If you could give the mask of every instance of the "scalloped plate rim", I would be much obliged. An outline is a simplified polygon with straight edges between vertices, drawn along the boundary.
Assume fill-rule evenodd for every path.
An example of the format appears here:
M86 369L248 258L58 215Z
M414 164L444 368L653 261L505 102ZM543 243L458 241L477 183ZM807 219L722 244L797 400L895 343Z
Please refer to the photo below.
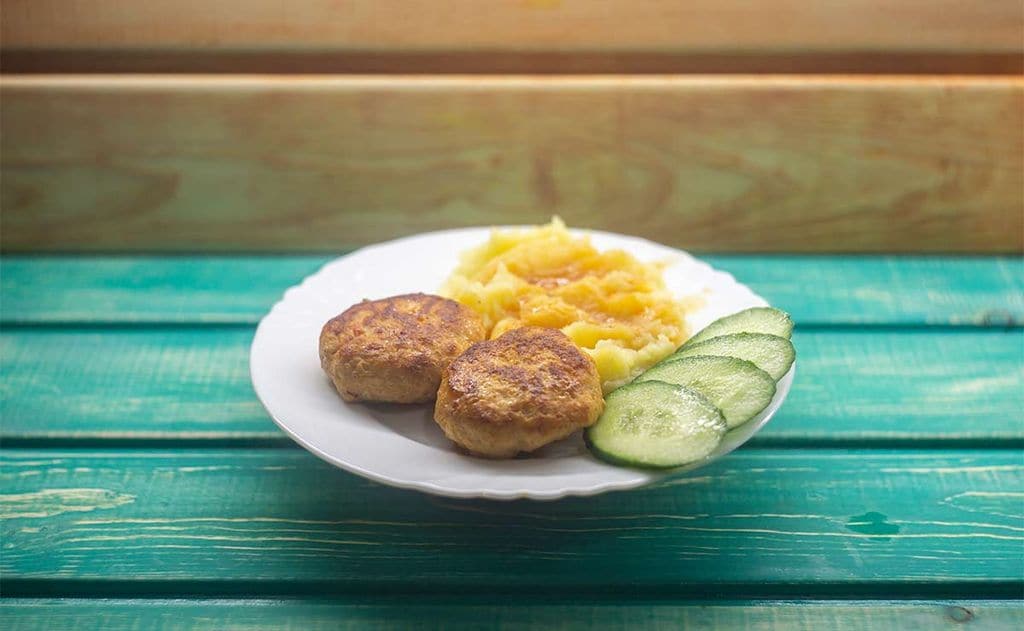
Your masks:
M647 470L622 468L600 462L590 456L588 466L597 463L610 472L632 472L632 477L625 478L613 475L607 480L596 479L586 484L557 483L557 478L547 478L549 487L493 488L486 485L447 484L436 481L436 476L418 479L388 471L388 466L377 468L368 467L323 446L299 418L300 411L281 407L280 396L271 391L280 378L267 370L266 345L271 336L293 328L287 325L288 318L295 313L296 302L312 296L335 275L362 259L388 253L396 248L409 245L462 239L471 245L483 243L492 230L527 229L536 226L491 226L461 228L420 233L366 246L327 262L316 271L288 289L259 322L250 350L250 374L255 394L276 425L298 444L326 462L360 476L386 485L454 498L482 498L500 500L526 499L551 500L569 496L590 496L610 491L635 489L700 468L724 456L742 445L772 418L786 398L795 375L796 362L779 381L775 397L763 412L747 423L729 432L720 447L708 458L672 470ZM666 271L682 263L705 278L705 289L711 290L709 303L722 293L740 306L715 317L750 306L767 305L766 301L728 273L717 269L686 252L639 237L595 230L571 229L574 234L592 236L598 248L619 247L636 254L635 249L661 252L658 258L670 256L677 259ZM540 457L511 461L482 460L451 452L445 456L486 470L497 463L543 461ZM330 388L341 416L357 415L355 408L347 406ZM332 313L338 313L352 303L334 305ZM283 352L299 354L297 341L294 349L290 346ZM309 351L319 370L315 347ZM421 287L426 292L436 291L436 287ZM330 387L324 376L321 385ZM642 259L655 260L648 256L637 256ZM447 247L448 254L458 253ZM467 245L456 248L459 252Z

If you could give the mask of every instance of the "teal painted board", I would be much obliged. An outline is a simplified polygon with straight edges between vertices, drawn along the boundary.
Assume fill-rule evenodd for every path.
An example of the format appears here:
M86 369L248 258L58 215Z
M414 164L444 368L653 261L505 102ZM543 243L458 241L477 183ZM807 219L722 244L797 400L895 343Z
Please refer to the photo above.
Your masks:
M253 393L247 369L252 330L236 328L88 328L14 329L0 334L0 408L3 439L83 438L180 439L268 439L289 442L270 421ZM993 440L1024 439L1024 329L912 329L879 331L823 330L797 333L798 367L795 384L779 415L754 439L755 443L841 444L851 440Z
M457 600L437 602L436 598L425 604L414 600L366 602L249 599L239 600L10 599L0 602L0 627L12 631L39 631L53 629L89 631L110 631L148 629L155 631L184 631L193 629L295 631L384 629L459 630L484 629L633 629L642 628L702 630L742 629L768 631L817 631L840 628L844 631L955 630L1018 631L1024 624L1024 609L1018 601L802 601L650 603L609 603L511 604L505 598L489 604L466 604Z
M1024 329L1007 329L984 332L917 330L886 334L868 330L795 334L798 368L793 388L778 416L768 426L782 438L827 441L847 432L866 438L912 439L965 437L1018 438L1024 436Z
M332 257L318 256L92 257L9 256L0 258L0 286L2 290L2 322L169 322L256 323L282 295L284 290L320 268Z
M966 258L944 257L902 257L706 256L705 260L742 280L749 279L752 288L773 304L792 311L798 324L836 323L851 324L940 324L990 326L1024 325L1024 257Z
M198 437L279 436L278 431L254 395L248 375L248 353L252 330L191 329L177 330L116 329L38 331L32 329L0 332L0 364L2 376L0 408L3 418L2 437L26 436L111 438L128 436L193 438Z
M906 451L880 450L743 450L693 473L638 490L548 502L499 502L456 500L388 488L340 471L299 450L207 450L195 451L6 450L0 460L0 507L4 545L0 568L9 586L20 579L81 580L136 581L191 581L179 590L224 589L211 581L248 581L253 590L375 594L394 589L444 594L470 592L493 594L508 589L541 595L577 593L595 598L680 597L711 593L745 597L782 586L799 599L833 586L824 596L893 597L893 585L955 586L958 596L1010 597L1024 586L1024 456L1016 450Z
M327 256L90 257L10 256L0 259L3 322L188 322L255 323L286 290L329 260ZM735 275L773 303L791 312L799 324L948 324L1005 326L1024 323L1024 260L1012 257L852 257L830 256L718 256L703 257L712 264Z

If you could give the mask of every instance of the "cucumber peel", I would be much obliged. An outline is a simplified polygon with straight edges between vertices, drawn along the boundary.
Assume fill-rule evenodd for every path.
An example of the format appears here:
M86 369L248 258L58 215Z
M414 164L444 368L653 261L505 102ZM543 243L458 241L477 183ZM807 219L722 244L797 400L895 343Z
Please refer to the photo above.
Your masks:
M667 362L685 357L704 355L733 357L750 362L768 374L777 381L788 372L795 358L795 350L790 340L783 337L760 333L737 333L713 338L694 345L685 345L664 361Z
M694 345L709 339L737 333L763 333L791 339L793 322L789 315L781 310L770 307L754 307L724 317L714 321L689 339L685 345Z
M656 380L688 387L698 391L720 410L730 429L746 422L758 414L771 402L776 390L775 379L752 363L735 357L698 355L680 358L652 367L637 378L637 382Z

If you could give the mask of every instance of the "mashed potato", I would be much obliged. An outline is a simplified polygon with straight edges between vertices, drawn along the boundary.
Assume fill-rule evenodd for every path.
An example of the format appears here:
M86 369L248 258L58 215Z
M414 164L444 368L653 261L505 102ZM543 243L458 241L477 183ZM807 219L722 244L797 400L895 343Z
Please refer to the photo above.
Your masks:
M549 225L522 231L494 231L486 243L463 253L460 264L443 286L442 293L480 312L491 339L510 329L530 325L560 329L580 348L595 360L605 393L628 381L676 349L688 336L685 321L687 305L665 289L660 265L642 263L623 250L597 251L586 237L572 237L561 220L555 218Z

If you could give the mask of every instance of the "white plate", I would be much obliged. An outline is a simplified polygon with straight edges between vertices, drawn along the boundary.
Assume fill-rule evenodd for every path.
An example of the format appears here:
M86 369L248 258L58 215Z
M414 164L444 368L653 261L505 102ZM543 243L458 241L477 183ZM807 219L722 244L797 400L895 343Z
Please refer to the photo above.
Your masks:
M371 246L331 262L286 293L259 325L251 348L250 369L255 392L276 423L300 445L332 464L380 483L447 496L460 497L556 499L567 495L590 495L612 490L632 488L705 465L742 445L774 415L789 391L796 365L780 380L775 398L759 416L729 433L710 457L669 473L609 466L590 455L579 434L548 446L528 458L499 461L482 459L457 453L432 419L432 406L354 405L342 401L321 369L318 357L318 338L323 323L358 301L414 292L435 292L457 264L458 253L489 238L490 228L473 228L429 233ZM730 276L680 251L639 238L593 231L572 231L590 236L598 249L620 248L645 261L671 261L664 274L669 289L682 296L705 294L704 307L687 315L692 332L722 316L767 302Z

